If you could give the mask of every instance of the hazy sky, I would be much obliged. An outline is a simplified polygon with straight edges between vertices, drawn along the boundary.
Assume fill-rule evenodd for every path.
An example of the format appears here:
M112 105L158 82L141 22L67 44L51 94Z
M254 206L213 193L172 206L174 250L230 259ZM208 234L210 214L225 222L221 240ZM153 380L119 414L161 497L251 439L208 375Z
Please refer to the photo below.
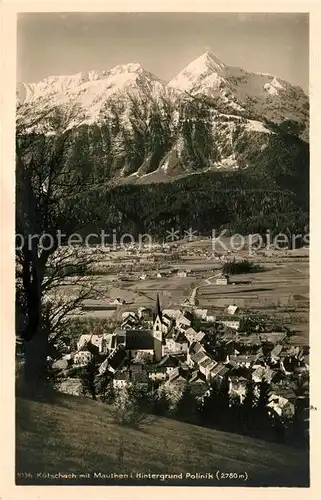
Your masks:
M138 62L147 70L166 80L170 80L190 62L208 49L227 65L239 66L249 71L270 73L302 87L307 93L309 74L309 27L307 14L272 14L156 13L30 13L18 15L18 58L17 77L18 81L34 82L51 75L70 74L82 71L108 69L118 64Z

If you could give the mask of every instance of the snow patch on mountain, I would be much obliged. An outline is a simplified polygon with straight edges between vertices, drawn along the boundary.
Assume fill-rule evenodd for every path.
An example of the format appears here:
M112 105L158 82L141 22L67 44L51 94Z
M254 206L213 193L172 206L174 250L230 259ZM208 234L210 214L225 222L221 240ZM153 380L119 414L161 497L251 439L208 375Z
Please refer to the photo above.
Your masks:
M248 120L246 124L246 129L248 130L265 133L272 134L273 132L267 128L265 126L262 122L254 120Z
M121 122L129 122L129 115L131 111L131 101L137 99L142 106L152 99L159 103L163 97L171 99L175 91L166 87L158 78L143 69L139 63L131 63L126 65L119 65L109 70L99 72L95 71L64 76L51 76L37 83L23 84L23 88L19 89L20 105L27 106L32 105L33 110L41 115L54 108L61 107L69 114L69 122L66 128L68 129L82 125L90 125L104 121L110 112L107 103L113 100L123 107L124 111ZM23 89L26 91L23 99Z

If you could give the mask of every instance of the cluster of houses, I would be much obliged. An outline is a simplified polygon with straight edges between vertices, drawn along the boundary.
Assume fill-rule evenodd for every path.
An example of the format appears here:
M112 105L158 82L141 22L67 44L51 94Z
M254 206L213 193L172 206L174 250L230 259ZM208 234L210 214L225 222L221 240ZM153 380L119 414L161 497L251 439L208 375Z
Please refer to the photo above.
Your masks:
M296 395L291 384L294 377L306 372L309 368L308 354L306 349L287 345L284 341L287 335L283 332L268 332L254 331L250 332L242 330L243 319L235 305L228 306L225 316L215 317L203 309L182 310L176 309L161 309L158 295L155 311L143 307L134 312L123 312L121 324L111 333L99 335L81 335L77 343L77 350L54 363L53 368L62 370L71 365L75 368L84 367L94 359L99 361L99 375L111 377L114 389L120 389L135 384L146 390L162 384L166 385L187 381L196 398L204 398L213 384L219 387L224 382L228 383L230 399L237 398L242 403L246 393L247 384L250 379L257 385L264 379L270 386L269 406L271 411L281 415L285 412L294 412L294 407Z
M179 269L172 268L168 269L163 269L165 270L160 269L156 271L152 271L149 273L143 273L139 275L139 279L142 280L149 279L153 279L157 278L158 279L167 277L171 277L185 278L193 275L192 271L189 269Z

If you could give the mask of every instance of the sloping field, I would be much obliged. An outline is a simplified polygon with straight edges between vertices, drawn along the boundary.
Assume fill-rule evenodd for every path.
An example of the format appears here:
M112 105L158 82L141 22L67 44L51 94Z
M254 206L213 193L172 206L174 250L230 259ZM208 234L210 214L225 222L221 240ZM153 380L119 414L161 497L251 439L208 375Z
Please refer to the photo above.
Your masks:
M55 395L51 402L45 401L37 402L19 398L17 402L16 467L17 473L28 472L33 477L24 479L20 476L17 484L131 484L155 484L225 486L241 485L252 486L308 486L308 457L306 453L288 447L162 418L148 416L138 429L127 428L114 423L110 408L104 404L75 396ZM138 473L171 474L182 474L182 479L167 481L146 479L142 482L136 477ZM38 472L49 473L74 473L77 479L44 479L39 476ZM128 474L128 479L97 478L98 473L107 474ZM214 478L195 480L186 478L186 474L206 474L212 474ZM216 479L216 471L235 474L233 479ZM79 474L85 474L85 478L79 478ZM247 473L248 480L244 481Z

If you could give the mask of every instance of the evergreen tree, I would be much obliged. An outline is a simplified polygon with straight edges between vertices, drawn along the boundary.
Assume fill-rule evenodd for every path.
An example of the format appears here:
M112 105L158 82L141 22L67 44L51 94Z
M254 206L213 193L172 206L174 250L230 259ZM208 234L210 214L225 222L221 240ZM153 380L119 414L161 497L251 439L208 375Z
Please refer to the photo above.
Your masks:
M209 425L217 423L218 415L218 410L217 399L218 401L217 392L217 388L213 383L210 389L209 393L204 399L203 404L201 408L200 415L202 420L205 424Z
M230 403L229 386L227 378L225 378L221 383L219 387L217 404L218 406L218 420L220 425L224 428L229 427L231 418Z
M153 402L154 400L154 408L155 412L157 415L161 415L163 416L167 414L169 410L169 402L164 389L163 384L159 386L159 387L154 393Z
M97 373L94 379L96 397L98 397L101 401L111 403L114 399L114 391L111 377L107 375L105 373L101 375Z
M132 391L127 388L123 388L116 391L114 405L114 417L117 423L122 425L136 427L144 420L145 416L140 409L139 405L135 398Z
M242 412L243 418L242 420L245 431L251 431L255 423L255 384L251 378L247 383L246 389L246 393L243 404Z
M217 425L222 427L227 428L229 424L231 414L229 405L230 401L229 392L229 388L227 380L225 380L221 383L213 383L210 389L210 393L204 400L201 413L201 417L205 424L216 426Z
M259 396L257 404L256 413L256 418L259 428L264 431L268 429L270 425L270 420L268 412L268 405L267 407L269 401L270 387L266 380L263 379L259 385Z
M196 398L192 395L190 384L186 383L183 388L182 394L180 399L178 402L176 409L176 415L179 419L193 422L197 416L197 403Z
M81 369L80 373L80 377L82 384L82 391L85 396L88 396L92 398L92 399L96 399L96 392L95 377L97 373L97 367L94 361L95 360L91 360L86 366Z
M297 381L294 390L296 395L295 406L295 411L293 419L293 430L295 438L302 444L308 444L309 422L308 414L309 404L309 382L301 376Z

